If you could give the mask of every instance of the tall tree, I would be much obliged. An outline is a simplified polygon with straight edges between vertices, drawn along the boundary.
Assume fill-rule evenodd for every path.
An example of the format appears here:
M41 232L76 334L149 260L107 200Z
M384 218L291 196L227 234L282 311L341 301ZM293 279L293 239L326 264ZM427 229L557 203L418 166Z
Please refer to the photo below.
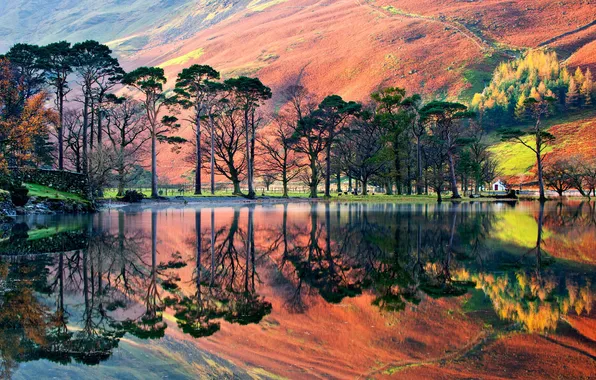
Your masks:
M435 128L434 133L438 134L446 148L447 159L449 166L449 174L452 198L456 199L461 198L457 186L456 169L456 156L457 150L463 143L464 132L460 120L469 119L473 117L474 113L467 111L467 107L464 104L438 101L432 101L424 106L420 111L421 116L423 120L432 124Z
M374 111L369 109L362 111L360 117L356 119L351 123L349 128L343 133L339 139L338 148L340 159L344 162L349 176L357 179L362 182L362 194L367 195L367 186L371 177L380 173L387 163L386 151L384 145L384 139L383 128L374 116Z
M574 109L578 107L580 100L580 95L579 91L578 86L575 79L571 77L569 84L567 93L565 101L567 108L572 109Z
M202 168L202 155L201 148L202 134L201 122L206 116L211 114L209 110L211 106L210 101L212 99L213 87L209 85L209 81L220 79L220 73L210 66L196 64L184 69L178 75L174 91L176 95L175 99L176 103L186 109L192 109L191 121L195 132L195 155L196 159L195 168L195 195L202 194L201 186L202 182L201 176Z
M71 52L73 66L80 78L80 82L83 99L83 114L82 137L83 152L82 153L82 165L83 173L87 173L88 169L88 151L93 135L92 131L93 123L89 120L93 112L94 91L97 83L103 83L104 79L116 81L116 76L122 72L116 59L111 56L111 50L107 46L91 40L90 40L73 45ZM89 129L91 129L91 133L89 135Z
M592 99L594 90L594 86L593 77L591 72L589 68L586 71L585 78L581 88L581 92L584 102L585 107L589 107L593 105Z
M371 94L371 98L378 104L377 117L382 126L385 128L387 137L392 146L394 163L394 172L397 192L400 196L403 191L402 168L402 149L406 140L402 138L408 127L412 125L416 114L411 112L416 103L413 100L408 103L408 109L405 109L403 102L407 92L402 88L394 87L390 87L378 91Z
M426 132L426 127L424 122L421 122L420 118L419 107L420 109L422 99L419 94L415 94L402 101L402 105L411 120L410 125L410 131L416 142L416 191L417 195L422 195L424 187L423 184L423 173L422 150L422 139Z
M20 88L23 100L25 100L41 91L45 83L44 74L41 65L41 50L39 46L27 44L19 43L11 47L6 56L9 60L12 66L16 71L16 76L19 78Z
M244 125L246 144L247 177L248 189L248 198L255 198L254 183L254 165L255 137L257 124L256 111L263 101L270 99L272 95L271 89L263 84L258 78L251 78L242 76L237 78L232 78L225 81L225 84L237 99L244 114Z
M337 95L329 95L319 105L318 110L312 115L317 119L316 122L320 124L326 132L326 144L325 148L326 154L325 161L326 165L325 172L325 197L330 197L331 159L332 161L331 153L333 145L344 130L350 117L358 113L361 109L361 105L355 102L347 102Z
M168 103L168 99L164 91L163 86L167 81L162 68L156 67L140 67L126 74L123 79L123 83L137 89L143 96L142 100L147 119L151 140L151 197L158 198L157 175L157 142L167 142L171 144L176 144L182 141L178 139L166 135L172 131L178 129L179 125L175 123L175 119L165 117L160 120L159 117L162 110Z
M95 115L97 130L96 136L98 149L101 149L103 145L103 131L104 133L103 121L106 115L105 104L111 102L110 97L110 92L120 84L125 73L123 69L121 68L117 59L113 58L112 60L107 60L103 71L98 74L95 83L93 103L93 107L92 111Z
M58 121L56 129L58 141L58 166L59 170L64 170L64 133L63 129L64 111L64 102L67 95L70 91L68 84L68 77L73 71L72 52L70 43L64 41L52 43L41 48L40 55L40 66L44 71L46 80L55 93L55 102L58 113Z
M233 183L234 190L233 191L234 195L242 195L240 184L246 173L247 163L246 155L244 154L246 147L243 137L244 131L242 120L243 120L242 109L233 99L224 99L219 102L216 112L218 117L214 119L214 126L209 136L212 141L214 146L213 153L209 152L209 160L214 163L214 168Z
M526 99L526 112L535 122L533 127L527 131L523 131L518 129L505 131L502 135L502 140L520 143L533 152L536 157L538 184L539 184L539 198L541 202L546 201L545 189L543 175L543 161L545 154L545 150L554 140L554 136L544 129L543 119L550 115L550 107L555 98L550 97L545 97L539 100L532 98Z
M208 81L206 84L207 90L205 100L207 107L207 115L209 122L209 140L210 150L209 154L210 170L210 189L211 195L215 195L215 156L214 152L215 148L215 119L217 115L218 106L222 98L225 88L224 84L217 82Z
M0 170L12 165L21 166L26 163L31 163L37 139L41 137L43 139L47 136L50 125L55 124L57 120L55 113L44 106L48 96L45 92L41 92L26 99L22 107L18 79L14 76L14 72L7 59L0 59Z
M310 189L310 198L317 198L317 189L320 178L320 172L319 157L327 146L327 130L319 118L315 116L316 106L310 93L304 86L292 85L284 90L284 96L287 103L287 117L294 117L296 123L289 125L293 130L292 136L290 142L295 152L303 155L307 158L309 169L309 173L303 173L303 176Z

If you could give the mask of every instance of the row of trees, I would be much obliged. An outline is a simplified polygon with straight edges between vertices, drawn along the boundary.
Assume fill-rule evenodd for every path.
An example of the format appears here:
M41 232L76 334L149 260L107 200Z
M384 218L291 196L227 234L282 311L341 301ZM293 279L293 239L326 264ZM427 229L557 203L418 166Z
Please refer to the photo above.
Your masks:
M566 191L571 189L575 189L584 197L596 196L596 161L589 162L578 157L569 157L560 159L547 163L544 172L545 181L547 186L558 193L561 198Z
M30 138L38 135L40 143L5 144L10 150L7 156L18 157L17 152L38 152L28 156L43 157L41 148L46 147L45 165L52 162L50 144L57 144L57 169L71 168L89 175L97 192L116 178L120 195L131 179L143 172L136 163L145 156L145 142L150 142L152 196L157 196L157 143L169 143L178 151L183 143L191 143L194 148L190 158L195 167L195 194L201 194L202 172L207 165L211 174L211 193L215 190L215 172L219 173L232 181L236 195L241 193L240 183L246 181L249 197L255 197L254 178L258 174L270 181L281 180L287 197L289 182L300 177L309 187L311 196L316 197L319 183L324 181L325 195L330 197L332 176L337 176L339 191L343 175L360 182L365 194L371 181L391 192L394 186L399 194L411 193L414 182L419 195L430 187L440 194L447 179L454 198L459 197L457 177L466 185L474 182L476 190L494 174L494 165L487 153L480 129L470 125L472 115L463 104L434 101L424 105L418 95L408 96L401 88L389 88L373 93L369 104L346 101L336 94L319 101L306 89L298 85L290 86L282 92L282 109L269 117L258 109L273 93L257 78L239 77L221 81L219 72L206 65L194 65L183 70L178 75L173 91L167 91L164 70L158 67L141 67L128 73L124 72L108 47L92 40L72 45L62 42L41 47L23 44L15 45L3 59L7 78L11 81L4 88L13 91L20 104L15 114L33 120L25 105L36 100L43 117L35 126L38 132L26 134ZM174 135L184 121L193 126L194 135L190 142ZM49 92L53 93L55 113L42 108ZM119 96L123 88L131 89L138 94ZM80 104L80 107L65 108L67 99L70 105ZM52 130L56 139L49 137Z
M324 195L330 197L332 177L337 180L337 191L342 192L342 178L347 177L352 190L352 180L359 182L364 195L370 184L383 188L390 194L395 190L398 194L427 193L431 187L440 197L447 183L454 199L460 197L459 183L465 192L471 187L477 192L483 184L494 178L496 166L494 159L490 156L482 131L473 121L474 115L463 104L438 101L423 103L419 95L408 96L402 88L386 88L372 94L370 102L363 104L345 101L338 95L328 96L319 103L314 101L314 97L305 87L294 85L283 90L284 107L273 117L272 128L263 130L263 137L258 140L264 152L262 163L263 171L282 182L286 195L288 182L298 176L310 187L310 197L317 197L317 190L320 182L324 181Z
M203 171L210 172L210 192L215 193L215 173L225 176L233 185L235 194L242 194L241 183L246 183L249 198L255 196L254 178L259 175L266 185L278 180L283 186L283 195L288 196L289 182L300 180L310 188L310 197L317 197L319 185L324 183L324 196L331 196L332 181L336 180L339 193L347 176L349 191L360 189L365 195L370 185L383 187L388 194L423 194L432 189L441 201L443 191L449 190L453 198L461 197L460 192L477 192L497 176L495 159L490 155L481 125L485 111L479 102L472 105L480 112L471 112L464 104L440 101L423 102L420 96L393 86L374 92L367 103L349 102L334 94L320 101L301 84L291 85L280 91L276 112L266 115L260 107L272 97L272 91L257 78L241 77L222 80L219 72L208 65L193 65L180 71L171 91L166 88L167 80L161 67L140 67L126 74L108 47L92 40L72 45L62 42L42 46L17 44L1 59L0 96L0 151L4 165L51 165L61 169L70 168L89 175L95 192L117 181L120 196L127 185L145 173L139 162L151 157L151 196L158 197L157 153L159 143L167 143L178 153L184 145L194 147L186 159L194 166L195 195L202 194ZM531 116L536 127L528 131L509 130L502 136L505 140L521 143L536 153L539 186L544 199L543 161L545 150L554 139L543 127L543 119L555 111L558 97L546 84L582 81L582 87L592 87L591 73L578 71L572 77L559 65L554 53L530 52L522 59L500 66L484 97L510 83L514 88L506 92L515 97L517 118ZM175 135L184 121L193 127L193 137L188 140ZM524 96L529 84L542 83L534 95ZM43 107L52 92L55 111ZM592 93L584 91L586 105ZM563 99L574 93L568 90ZM521 86L517 91L514 82Z
M218 82L219 73L207 66L195 65L182 71L178 76L173 93L164 88L167 80L161 67L141 67L126 74L108 47L92 40L72 45L64 41L41 47L27 44L16 44L2 59L3 74L2 78L2 120L12 121L10 125L2 125L2 157L7 167L12 158L16 166L27 164L23 159L40 155L40 148L31 141L37 135L46 147L53 143L49 133L54 132L57 151L56 166L60 171L68 167L89 175L95 190L99 192L116 173L120 195L134 173L143 173L136 162L143 156L145 142L150 142L152 181L152 196L157 197L157 143L169 143L177 150L186 140L174 134L180 126L178 115L191 122L196 132L196 193L200 194L202 153L201 148L203 122L206 118L210 127L210 157L214 157L216 134L214 130L216 116L219 121L226 119L241 124L246 165L249 179L249 196L255 196L253 187L255 132L258 121L254 114L262 101L271 97L271 90L255 78L240 77ZM55 113L46 110L43 106L50 92L54 95ZM133 90L138 96L118 96L124 87ZM40 121L33 125L31 112L40 113ZM217 162L211 159L212 192L214 188L213 172ZM27 111L27 104L37 105L40 110ZM52 164L51 157L42 164ZM74 97L67 99L72 90ZM80 107L71 107L79 102ZM239 159L234 151L234 159Z

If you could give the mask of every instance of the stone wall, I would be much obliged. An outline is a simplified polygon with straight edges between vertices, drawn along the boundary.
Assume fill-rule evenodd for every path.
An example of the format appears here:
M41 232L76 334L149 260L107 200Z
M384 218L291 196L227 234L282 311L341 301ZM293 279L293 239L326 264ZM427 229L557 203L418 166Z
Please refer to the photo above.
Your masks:
M87 177L83 174L74 172L66 171L51 170L30 168L24 168L12 173L21 181L29 183L37 184L50 187L60 191L68 192L76 194L86 198L89 193L89 183Z

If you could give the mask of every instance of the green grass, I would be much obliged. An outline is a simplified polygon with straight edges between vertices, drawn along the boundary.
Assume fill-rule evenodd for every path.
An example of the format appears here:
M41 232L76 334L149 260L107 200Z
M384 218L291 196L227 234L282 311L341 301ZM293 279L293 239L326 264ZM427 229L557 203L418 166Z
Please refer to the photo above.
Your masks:
M59 225L46 228L35 229L27 231L29 241L42 239L50 237L62 232L75 231L80 231L84 225L80 224L67 224L65 225Z
M381 194L357 195L343 195L339 196L336 191L333 190L330 198L325 198L323 193L319 193L317 200L322 201L356 202L379 203L435 203L438 197L434 194L424 195L391 195ZM214 197L234 197L230 190L226 191L218 191L213 195L210 194L209 190L203 189L203 195L195 195L190 191L185 192L183 196L186 199L208 199ZM261 189L256 189L257 199L263 196L270 198L282 198L282 192L267 192L263 193ZM117 199L116 194L116 189L104 189L104 200ZM289 192L289 197L294 198L309 199L309 192ZM464 197L458 200L462 202L472 201L476 202L481 201L493 201L495 198L473 198ZM168 190L167 195L163 193L163 197L172 198L181 195L176 191ZM140 191L148 198L150 198L150 189L144 188L135 190ZM451 194L448 191L442 194L444 202L450 201Z
M353 202L359 202L402 203L423 203L436 202L437 198L436 195L393 195L379 194L371 195L373 194L365 195L346 195L338 196L337 194L333 193L330 200L334 201Z
M509 142L501 142L500 137L498 132L493 132L488 136L489 142L493 144L489 149L499 161L498 170L500 174L505 176L526 175L534 176L529 172L536 163L536 157L533 151L519 143ZM550 118L544 121L544 125L549 128L557 125L579 121L592 116L592 110L581 110L581 111L558 115ZM526 123L510 127L514 129L517 128L524 130L532 126ZM545 149L545 153L551 152L560 142L555 140L554 145ZM532 137L528 137L527 141L532 145L535 141Z
M50 199L63 200L71 200L83 202L86 202L82 197L76 194L60 191L49 187L36 184L26 183L24 185L29 191L28 195L30 196L41 197Z
M190 190L186 191L182 194L175 189L168 189L167 194L165 190L161 189L159 190L163 190L162 196L167 197L183 196L186 198L230 197L234 196L230 190L217 190L213 196L208 189L203 189L203 195L194 195L194 190ZM117 199L117 189L113 188L104 189L103 199L107 200L112 199ZM294 192L290 191L288 195L293 198L308 198L308 192ZM132 190L143 192L146 198L150 198L151 194L151 190L148 188L136 188ZM282 197L282 192L269 192L265 191L265 196L272 197ZM263 193L260 188L256 190L257 196L261 196Z
M536 156L533 151L521 144L509 142L500 142L493 146L489 149L499 161L498 172L505 176L511 176L523 174L528 175L536 161ZM530 137L528 140L532 140Z

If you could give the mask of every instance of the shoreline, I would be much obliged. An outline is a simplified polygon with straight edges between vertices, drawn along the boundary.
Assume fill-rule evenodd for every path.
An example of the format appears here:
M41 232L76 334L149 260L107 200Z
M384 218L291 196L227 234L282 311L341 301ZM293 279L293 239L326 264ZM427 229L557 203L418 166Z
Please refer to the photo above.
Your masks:
M152 207L182 206L233 207L244 205L269 205L299 203L372 203L397 204L438 204L436 196L398 195L377 195L357 196L350 195L346 196L333 196L329 198L322 197L318 198L294 197L285 198L279 197L258 197L254 199L250 199L239 196L172 197L156 199L147 198L137 203L126 203L118 200L110 199L97 200L93 211L78 210L74 212L42 209L38 210L31 208L25 212L21 212L6 218L12 218L19 216L49 214L72 215L100 212L109 210L133 207L147 208ZM441 203L515 203L522 201L529 201L538 202L538 197L523 197L514 198L498 198L488 197L452 199L448 197L443 199ZM566 197L562 199L556 198L550 198L546 202L591 201L591 199L580 197Z
M350 196L340 197L334 196L330 198L314 198L292 197L287 198L277 197L258 197L254 199L250 199L237 196L215 196L193 197L175 197L163 199L145 199L138 203L125 203L120 201L108 200L101 200L97 202L99 211L129 207L134 207L175 206L216 206L220 207L246 205L304 203L383 203L406 204L438 204L436 197L422 196L395 196L377 195L375 196ZM512 198L495 198L489 197L471 198L467 198L456 199L444 198L441 203L471 203L475 202L490 203L509 203L523 201L533 201L538 202L537 198L528 197ZM569 197L561 200L555 198L547 200L547 202L572 201L588 201L588 198Z

